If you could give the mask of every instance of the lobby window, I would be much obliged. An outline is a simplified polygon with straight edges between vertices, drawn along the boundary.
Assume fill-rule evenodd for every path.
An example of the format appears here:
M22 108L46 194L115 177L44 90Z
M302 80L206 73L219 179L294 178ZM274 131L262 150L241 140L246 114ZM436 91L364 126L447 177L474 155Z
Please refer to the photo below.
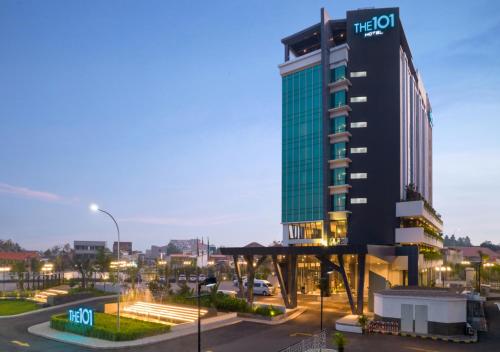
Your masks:
M346 66L344 65L342 65L331 70L331 81L334 82L345 79L346 77Z
M351 198L350 203L353 204L366 204L367 202L367 198Z
M366 128L367 126L367 122L352 122L350 125L351 128Z
M363 153L367 153L367 148L365 147L358 147L356 148L351 148L350 153L351 151L351 154Z
M337 194L333 196L332 201L333 202L332 207L333 211L343 211L345 210L346 202L346 194Z
M338 116L331 120L331 132L334 133L338 133L345 132L346 130L347 125L346 120L346 116Z
M336 108L341 107L346 105L346 90L341 90L331 94L331 100L332 108Z
M332 145L331 149L332 155L333 160L340 159L342 159L346 157L346 150L347 152L346 143L344 142L339 142L341 143L336 143Z
M350 75L351 78L365 77L367 76L367 72L365 71L359 71L355 72L351 72Z
M346 169L344 168L337 168L332 171L333 180L333 185L336 186L341 185L345 185L346 183Z
M367 173L351 173L350 176L351 179L367 179Z
M351 103L358 103L367 102L367 97L365 96L361 96L357 97L351 97L350 100Z

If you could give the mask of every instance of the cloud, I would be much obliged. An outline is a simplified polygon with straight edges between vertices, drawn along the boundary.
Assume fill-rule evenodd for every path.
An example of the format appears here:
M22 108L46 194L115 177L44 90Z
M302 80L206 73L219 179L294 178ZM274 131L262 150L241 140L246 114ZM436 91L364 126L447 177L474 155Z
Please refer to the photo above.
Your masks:
M222 225L248 220L248 217L235 214L227 214L229 215L224 215L209 217L205 217L193 216L184 218L178 217L165 217L143 216L120 218L119 221L124 222L145 224L152 225L163 225L186 226L191 226L195 227L200 226L211 226Z
M7 194L19 197L38 200L50 202L65 202L69 200L61 196L54 193L43 191L35 190L24 187L15 186L0 182L0 193Z

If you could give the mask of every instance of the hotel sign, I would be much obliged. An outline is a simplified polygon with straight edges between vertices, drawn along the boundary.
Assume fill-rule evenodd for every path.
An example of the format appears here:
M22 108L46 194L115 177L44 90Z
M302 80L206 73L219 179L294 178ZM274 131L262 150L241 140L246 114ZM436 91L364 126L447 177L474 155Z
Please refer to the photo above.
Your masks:
M365 38L368 37L379 36L384 34L384 30L396 27L395 26L395 15L393 12L392 14L377 16L372 17L369 21L361 22L354 23L355 34L359 34L364 36Z
M80 307L81 308L73 309L69 309L68 312L68 319L71 323L85 326L92 327L94 322L94 313L93 309Z

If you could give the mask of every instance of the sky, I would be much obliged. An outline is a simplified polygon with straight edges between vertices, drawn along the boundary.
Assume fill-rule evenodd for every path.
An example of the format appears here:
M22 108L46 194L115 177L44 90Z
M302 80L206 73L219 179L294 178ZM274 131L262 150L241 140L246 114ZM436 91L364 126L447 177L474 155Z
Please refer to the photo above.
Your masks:
M0 1L0 8L0 239L12 238L27 249L43 249L77 240L106 240L110 246L115 239L113 223L102 214L91 213L87 206L94 201L118 218L123 241L130 240L138 250L165 244L170 240L205 236L217 245L238 246L255 240L266 245L281 238L281 81L277 66L283 59L282 38L318 22L321 7L326 7L332 18L344 18L346 10L372 6L377 7L398 6L416 66L421 73L433 107L434 129L434 206L443 216L446 234L468 235L476 245L485 240L500 243L498 224L500 189L500 119L500 2L494 1L271 1L132 1L118 0L96 1Z

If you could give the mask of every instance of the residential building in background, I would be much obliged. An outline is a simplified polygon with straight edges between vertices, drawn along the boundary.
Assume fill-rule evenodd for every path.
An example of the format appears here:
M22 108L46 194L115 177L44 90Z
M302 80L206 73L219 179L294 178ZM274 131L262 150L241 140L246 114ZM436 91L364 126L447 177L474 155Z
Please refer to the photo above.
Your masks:
M120 240L120 253L124 253L129 255L133 253L132 244L132 242L121 242ZM118 243L116 240L113 244L113 254L116 255L117 253Z
M74 254L75 258L80 259L95 259L97 254L100 249L106 249L106 241L74 241Z

